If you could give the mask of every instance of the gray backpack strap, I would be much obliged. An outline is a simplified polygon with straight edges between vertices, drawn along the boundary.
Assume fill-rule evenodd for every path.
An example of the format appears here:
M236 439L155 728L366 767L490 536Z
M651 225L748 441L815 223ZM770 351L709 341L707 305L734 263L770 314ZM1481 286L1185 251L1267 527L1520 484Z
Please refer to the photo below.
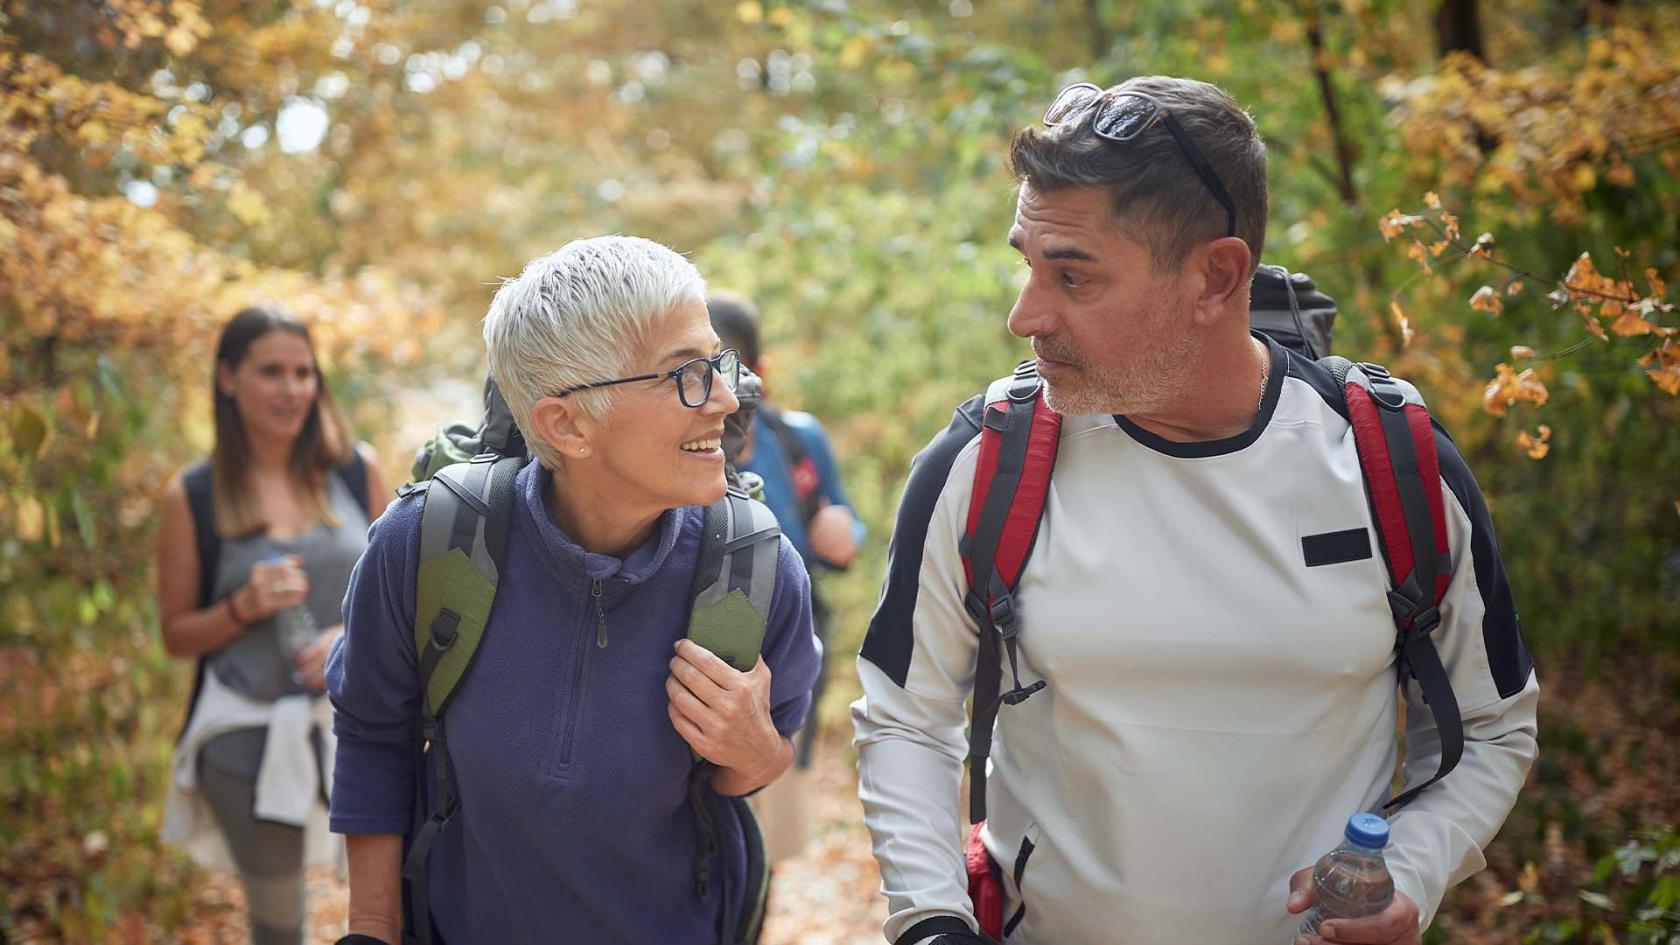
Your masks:
M416 592L415 644L422 690L420 722L415 742L416 784L415 819L402 872L406 916L404 942L429 945L433 942L427 884L429 856L437 838L459 809L459 797L447 748L442 713L470 665L485 631L506 557L511 516L516 502L514 480L525 459L488 454L439 470L430 481L411 488L425 488ZM428 756L432 770L430 780L426 772Z

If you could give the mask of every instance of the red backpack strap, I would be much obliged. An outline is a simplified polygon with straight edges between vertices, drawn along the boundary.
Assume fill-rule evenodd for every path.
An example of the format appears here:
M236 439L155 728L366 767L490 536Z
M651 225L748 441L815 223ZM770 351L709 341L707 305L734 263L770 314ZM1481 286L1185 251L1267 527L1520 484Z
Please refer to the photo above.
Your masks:
M966 531L959 547L969 585L964 604L980 628L982 638L978 648L970 737L970 821L984 821L986 776L993 724L1001 703L1017 704L1046 686L1043 680L1024 686L1019 677L1018 640L1020 625L1013 594L1036 538L1060 438L1061 416L1047 405L1033 361L1020 364L1014 375L994 384L988 393ZM1009 659L1014 688L997 696L1001 683L1001 646Z
M1393 588L1388 595L1397 630L1397 668L1402 679L1415 678L1433 716L1441 741L1441 758L1436 775L1387 802L1389 808L1401 807L1452 770L1463 754L1463 730L1457 702L1431 635L1440 622L1439 606L1450 583L1450 559L1443 494L1433 426L1426 407L1412 399L1381 365L1348 363L1330 365L1342 385L1362 471Z

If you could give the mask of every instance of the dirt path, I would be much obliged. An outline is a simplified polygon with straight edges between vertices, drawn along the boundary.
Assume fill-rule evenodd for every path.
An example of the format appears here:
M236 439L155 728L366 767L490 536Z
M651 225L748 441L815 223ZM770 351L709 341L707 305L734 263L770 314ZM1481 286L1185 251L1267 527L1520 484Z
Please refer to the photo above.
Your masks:
M816 756L812 803L813 840L802 854L776 866L762 945L880 945L884 903L878 893L879 880L866 829L862 826L849 747L841 733L830 733ZM227 873L208 876L199 898L201 920L181 936L182 945L240 945L245 942L243 894L236 879ZM319 868L310 874L311 945L329 945L344 933L347 914L347 891L331 868Z

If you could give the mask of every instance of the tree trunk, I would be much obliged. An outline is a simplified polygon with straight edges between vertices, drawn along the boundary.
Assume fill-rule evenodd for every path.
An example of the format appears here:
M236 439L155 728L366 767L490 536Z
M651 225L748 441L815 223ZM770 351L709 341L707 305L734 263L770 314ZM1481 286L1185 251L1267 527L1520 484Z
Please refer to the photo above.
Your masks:
M1102 18L1100 6L1102 0L1085 0L1086 24L1089 37L1091 54L1093 62L1099 61L1108 54L1112 42Z
M1479 19L1478 0L1442 0L1436 12L1435 26L1439 53L1443 56L1456 51L1467 52L1485 63L1486 59L1482 30Z

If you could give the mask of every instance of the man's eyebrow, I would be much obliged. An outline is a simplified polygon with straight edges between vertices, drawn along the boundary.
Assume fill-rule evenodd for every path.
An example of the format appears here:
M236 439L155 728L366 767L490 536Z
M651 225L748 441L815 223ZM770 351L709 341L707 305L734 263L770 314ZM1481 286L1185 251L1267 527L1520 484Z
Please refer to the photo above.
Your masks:
M1042 255L1045 260L1071 260L1089 262L1097 262L1096 257L1092 254L1080 249L1072 247L1065 247L1048 250ZM1012 234L1007 241L1009 245L1024 256L1027 254L1019 237Z

